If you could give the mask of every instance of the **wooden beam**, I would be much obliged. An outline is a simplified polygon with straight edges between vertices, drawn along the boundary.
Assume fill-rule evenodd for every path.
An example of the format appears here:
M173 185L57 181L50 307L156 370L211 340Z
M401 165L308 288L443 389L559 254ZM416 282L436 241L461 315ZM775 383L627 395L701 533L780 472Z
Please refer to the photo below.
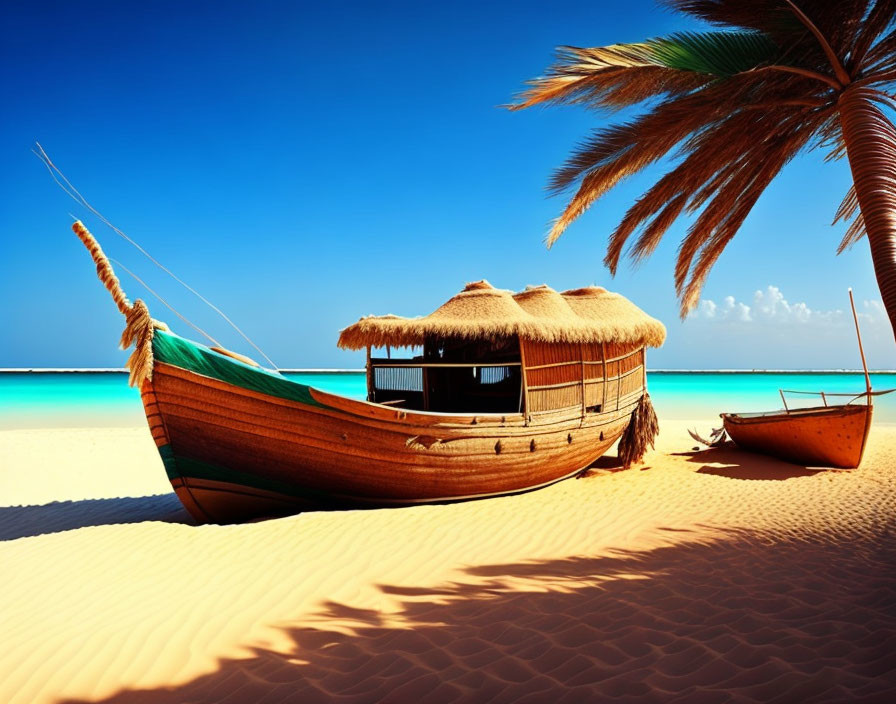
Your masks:
M371 365L371 348L369 344L366 349L366 367L367 389L367 400L371 402L375 401L375 395L374 390L375 388L373 374L375 373L374 369Z
M580 343L579 343L581 379L581 408L582 418L584 419L586 412L586 388L585 381L584 346Z
M608 378L608 374L606 354L606 345L602 341L601 346L601 350L603 365L603 395L601 407L601 411L605 411L607 407L607 392L608 386L607 382Z
M531 411L529 399L529 393L527 377L527 372L524 341L520 338L518 338L521 360L521 380L523 396L524 406L523 412L527 423Z

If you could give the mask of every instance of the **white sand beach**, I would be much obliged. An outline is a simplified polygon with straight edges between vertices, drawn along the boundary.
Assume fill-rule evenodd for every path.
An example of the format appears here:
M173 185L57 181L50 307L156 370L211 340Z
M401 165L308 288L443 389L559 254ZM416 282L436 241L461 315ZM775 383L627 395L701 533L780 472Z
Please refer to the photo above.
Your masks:
M733 449L693 451L685 427L709 424L664 422L657 449L642 466L622 471L606 456L588 476L522 495L448 505L376 510L315 512L239 525L194 525L171 491L147 429L19 430L0 432L0 590L0 700L12 703L79 701L100 702L649 701L893 701L896 691L896 427L876 426L860 470L814 472Z

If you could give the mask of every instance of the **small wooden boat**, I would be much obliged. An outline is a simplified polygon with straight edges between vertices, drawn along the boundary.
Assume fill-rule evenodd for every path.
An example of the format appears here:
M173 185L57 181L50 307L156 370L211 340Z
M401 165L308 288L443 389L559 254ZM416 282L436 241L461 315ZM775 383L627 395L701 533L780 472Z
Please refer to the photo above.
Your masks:
M873 415L873 396L892 392L894 390L872 391L860 335L851 289L849 295L854 318L866 383L866 391L852 394L779 390L785 408L780 411L752 413L721 413L724 429L734 442L745 449L774 456L802 465L851 469L860 465L867 442ZM824 405L806 408L788 408L786 396L790 393L819 395ZM851 397L846 404L828 404L828 398L837 397Z
M721 413L726 432L740 447L808 466L844 468L857 468L861 462L871 425L873 407L871 403L826 406L759 413Z
M429 316L410 319L393 316L366 317L342 331L338 344L347 349L367 349L367 400L347 398L300 384L234 353L181 338L150 317L143 301L128 302L97 242L78 221L73 228L93 255L100 277L128 320L122 345L136 345L128 364L132 383L140 387L147 420L170 482L183 504L197 520L217 522L295 510L310 505L398 505L477 498L535 489L568 477L589 466L621 437L620 452L627 463L640 458L657 429L646 391L645 347L662 345L666 328L621 296L596 287L559 292L542 285L517 293L495 289L486 282L471 284ZM391 348L420 347L423 354L410 359L393 359ZM387 348L387 357L372 357L371 348Z

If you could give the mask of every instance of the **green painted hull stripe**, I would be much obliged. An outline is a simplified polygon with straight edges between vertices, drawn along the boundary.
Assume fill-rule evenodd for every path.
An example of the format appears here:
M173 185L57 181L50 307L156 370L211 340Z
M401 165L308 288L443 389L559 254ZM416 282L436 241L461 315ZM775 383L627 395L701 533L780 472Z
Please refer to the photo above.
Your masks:
M181 475L178 471L176 458L170 445L165 445L158 448L158 451L162 459L166 474L170 480L178 479Z
M299 498L327 498L326 492L300 487L293 484L265 478L252 474L215 465L180 455L176 455L169 444L158 448L163 461L167 475L170 481L179 478L194 478L225 482L273 492Z
M279 398L290 400L317 407L324 407L311 396L310 387L285 378L273 372L254 367L216 352L200 344L160 330L156 330L153 339L153 352L156 361L168 364L246 389Z

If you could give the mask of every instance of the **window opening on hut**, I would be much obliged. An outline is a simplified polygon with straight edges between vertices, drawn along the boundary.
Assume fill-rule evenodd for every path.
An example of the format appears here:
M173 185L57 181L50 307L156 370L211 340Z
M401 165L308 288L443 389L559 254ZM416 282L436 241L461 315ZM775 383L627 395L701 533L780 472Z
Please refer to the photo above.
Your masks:
M522 383L519 343L516 338L474 341L438 338L426 338L422 354L407 359L371 357L372 382L369 401L412 409L444 412L516 413L521 411Z

